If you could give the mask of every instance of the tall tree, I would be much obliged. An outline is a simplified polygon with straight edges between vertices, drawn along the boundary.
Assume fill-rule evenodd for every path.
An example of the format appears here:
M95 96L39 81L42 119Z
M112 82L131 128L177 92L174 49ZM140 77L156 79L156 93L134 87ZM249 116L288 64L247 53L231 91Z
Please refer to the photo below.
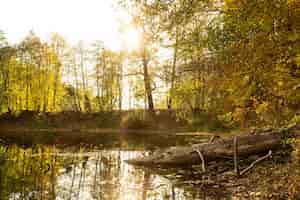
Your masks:
M160 39L160 29L159 22L157 16L153 15L149 13L149 9L147 9L151 3L150 1L146 0L138 1L133 2L133 5L128 4L130 8L129 7L132 17L132 23L135 28L139 31L141 36L140 39L140 46L135 55L140 60L142 68L142 72L144 83L145 96L147 101L148 109L153 112L154 111L153 88L152 84L153 82L153 78L150 71L150 66L154 64L155 56L158 51L157 47Z
M57 33L53 33L50 38L50 45L52 49L57 57L56 59L55 57L56 62L54 64L55 71L54 74L53 99L52 101L53 105L53 109L56 110L56 106L57 96L58 87L61 75L61 68L63 65L62 61L63 62L66 51L67 46L68 46L66 41L62 36Z

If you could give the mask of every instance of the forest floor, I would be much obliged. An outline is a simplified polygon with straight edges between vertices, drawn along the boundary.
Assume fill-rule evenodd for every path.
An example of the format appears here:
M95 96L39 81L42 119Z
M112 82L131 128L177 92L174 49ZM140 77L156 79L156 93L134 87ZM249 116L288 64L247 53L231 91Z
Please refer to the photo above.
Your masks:
M215 167L207 169L212 173L206 176L201 175L201 166L198 165L192 166L192 169L173 169L167 169L165 173L160 170L157 173L167 177L172 173L172 181L176 186L185 188L185 190L189 190L193 193L202 194L199 199L270 199L282 200L280 199L295 200L300 200L300 156L299 152L300 148L298 138L298 143L294 142L292 151L288 150L289 151L282 150L275 152L271 158L264 161L257 165L247 173L241 177L236 177L233 171L233 162L229 160L227 161L220 161ZM257 159L257 156L251 156L248 158L240 161L240 165L241 169L248 167L253 160ZM198 191L194 191L196 187ZM294 145L297 145L296 149Z

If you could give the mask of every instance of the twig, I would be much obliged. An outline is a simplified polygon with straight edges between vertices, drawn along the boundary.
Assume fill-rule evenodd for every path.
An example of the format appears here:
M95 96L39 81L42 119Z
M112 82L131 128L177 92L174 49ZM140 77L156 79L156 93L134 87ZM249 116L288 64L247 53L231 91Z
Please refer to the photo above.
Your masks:
M219 137L220 136L216 136L214 135L210 137L209 142L210 144L214 142L215 139Z
M213 141L214 141L215 137L216 136L211 136L209 140L210 145Z
M233 156L234 162L234 170L237 176L241 175L240 174L239 172L238 159L238 150L237 137L235 136L233 140L233 152L234 158Z
M240 174L241 175L245 174L247 172L255 166L255 165L263 160L267 159L267 158L271 157L272 153L272 152L273 151L269 150L268 154L258 159L253 162L252 162L250 166L243 170L242 171Z
M205 164L204 156L203 155L199 150L196 149L193 151L197 152L202 162L202 171L205 172L206 171Z

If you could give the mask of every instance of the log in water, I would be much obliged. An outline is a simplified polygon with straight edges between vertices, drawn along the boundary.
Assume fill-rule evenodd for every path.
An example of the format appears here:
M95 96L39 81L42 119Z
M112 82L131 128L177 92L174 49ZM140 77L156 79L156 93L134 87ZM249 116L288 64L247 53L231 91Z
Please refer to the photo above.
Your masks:
M234 137L236 137L237 141L238 149L238 157L245 157L250 155L255 154L266 152L270 150L276 149L280 147L282 142L282 129L278 130L257 134L251 134L235 136L231 137L218 139L211 143L205 143L197 144L185 147L172 147L163 152L158 152L151 155L147 157L141 157L128 160L126 162L130 164L137 165L151 166L156 165L164 166L165 165L186 165L199 164L203 163L199 156L199 151L204 158L205 162L222 158L233 158L234 150Z

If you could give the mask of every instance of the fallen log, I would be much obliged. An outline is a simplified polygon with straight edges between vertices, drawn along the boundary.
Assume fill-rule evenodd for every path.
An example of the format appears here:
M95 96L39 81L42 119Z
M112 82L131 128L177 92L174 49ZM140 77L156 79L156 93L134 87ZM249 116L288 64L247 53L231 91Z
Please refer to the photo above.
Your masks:
M238 153L238 157L246 157L253 154L257 154L266 152L277 149L281 147L283 137L287 131L289 131L292 127L290 128L284 128L258 134L246 134L232 137L224 138L220 138L210 143L205 143L197 144L186 147L172 147L163 152L158 152L146 157L140 157L128 160L126 160L127 163L135 165L152 166L187 165L200 164L204 165L204 163L221 158L228 158L232 159L234 155L235 151L234 145L237 145ZM206 169L203 167L204 171ZM234 141L236 137L236 141Z

